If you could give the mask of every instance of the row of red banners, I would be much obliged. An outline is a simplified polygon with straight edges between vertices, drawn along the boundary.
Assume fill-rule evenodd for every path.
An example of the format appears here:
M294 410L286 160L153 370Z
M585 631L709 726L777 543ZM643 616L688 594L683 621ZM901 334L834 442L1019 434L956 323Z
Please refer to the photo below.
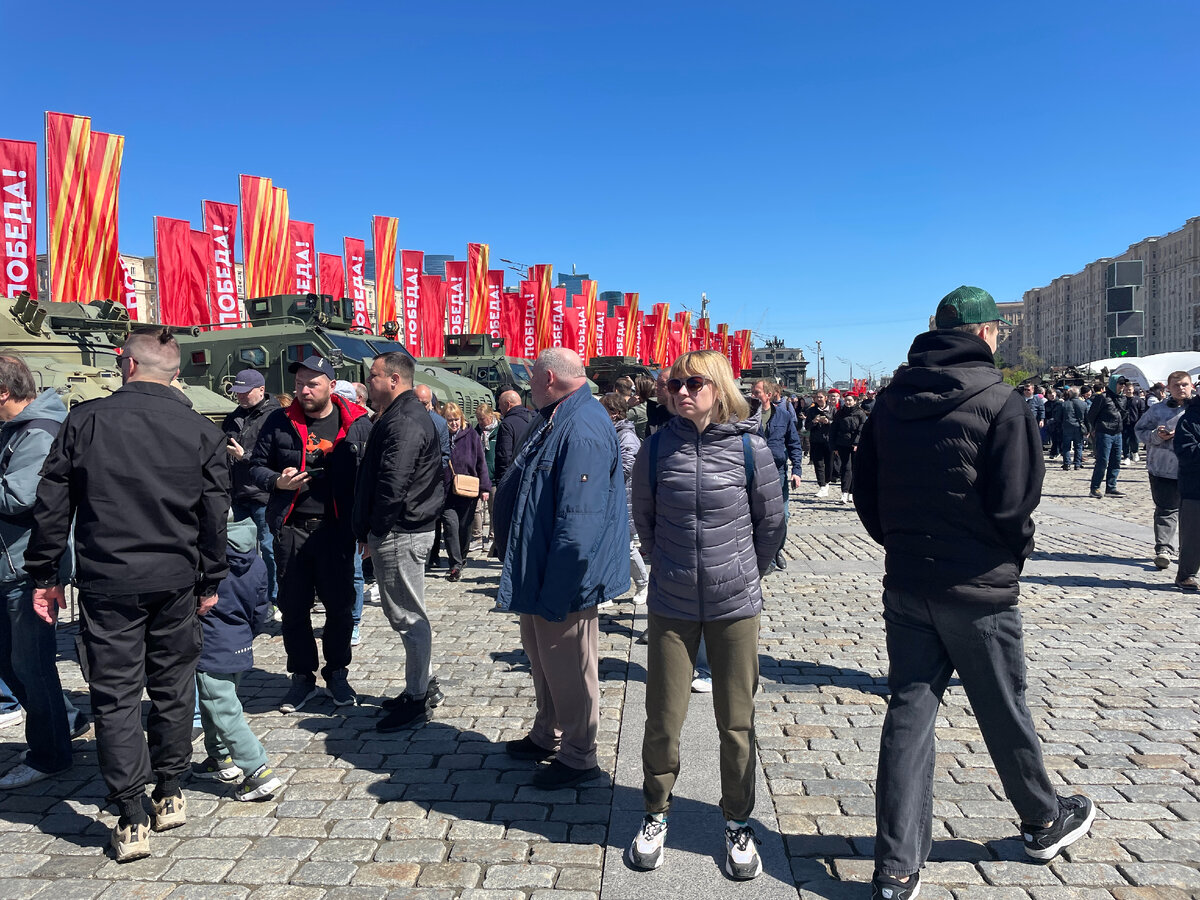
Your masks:
M291 219L287 193L266 177L239 176L245 291L238 290L234 261L239 205L204 200L201 229L193 229L187 220L154 217L159 322L227 328L248 325L240 297L315 292L353 299L354 326L370 332L390 320L400 324L399 338L415 356L443 356L445 334L481 333L504 339L510 354L530 359L549 346L567 346L586 358L623 355L661 364L690 349L716 349L728 356L737 371L750 365L750 332L729 333L727 324L712 332L703 320L693 329L688 311L670 317L668 304L656 304L649 314L638 310L638 294L625 294L623 306L598 301L598 283L585 279L580 293L568 298L566 287L552 287L552 266L533 265L515 293L504 292L504 271L489 269L489 245L468 243L466 260L447 261L445 279L423 274L423 252L400 250L400 285L396 284L398 218L372 217L372 236L376 265L376 309L368 307L365 240L346 237L343 256L316 252L314 224ZM46 113L46 193L51 295L58 302L118 298L137 319L136 285L118 255L117 205L124 137L91 130L89 117ZM4 233L0 288L8 298L25 291L37 297L37 147L32 141L0 140L0 192Z

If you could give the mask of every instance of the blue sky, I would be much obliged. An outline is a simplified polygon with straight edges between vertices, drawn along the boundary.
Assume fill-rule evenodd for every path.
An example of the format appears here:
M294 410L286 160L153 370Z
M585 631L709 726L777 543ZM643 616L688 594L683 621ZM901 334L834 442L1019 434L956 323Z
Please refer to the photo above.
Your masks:
M343 235L367 238L371 214L398 216L400 247L464 255L467 241L488 241L494 256L592 273L604 290L640 291L642 300L696 308L707 291L711 317L807 348L821 339L830 377L847 377L839 357L864 365L897 365L941 296L963 282L984 286L1002 301L1200 214L1196 49L1200 6L1188 2L999 4L625 3L606 4L492 3L216 4L204 15L196 4L44 4L26 23L38 62L0 104L0 137L41 140L44 109L92 115L94 128L127 135L119 213L123 251L150 254L153 214L198 219L201 199L235 201L238 173L265 175L287 189L293 218L315 221L319 250L340 253ZM8 7L4 30L18 24Z

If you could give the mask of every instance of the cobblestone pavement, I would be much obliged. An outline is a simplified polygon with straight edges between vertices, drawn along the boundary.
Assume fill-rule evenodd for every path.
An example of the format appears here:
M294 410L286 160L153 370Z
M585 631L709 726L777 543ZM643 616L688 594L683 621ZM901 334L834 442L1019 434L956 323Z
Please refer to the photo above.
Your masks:
M327 697L292 717L274 711L286 687L279 638L259 638L256 670L242 685L249 718L287 784L273 801L237 804L222 785L189 784L189 824L152 838L153 858L119 866L104 854L112 815L104 809L93 740L77 741L77 765L64 777L0 796L0 898L359 898L488 900L732 894L813 898L866 897L871 865L876 747L885 704L883 632L879 609L881 556L847 507L814 497L810 482L793 501L788 570L768 579L761 648L762 690L758 697L759 821L779 825L762 881L738 885L721 875L714 765L687 765L679 787L715 826L710 836L672 829L665 869L637 876L619 862L637 807L642 668L631 606L618 604L602 626L600 764L618 779L547 793L529 786L533 764L509 761L496 742L523 736L533 713L532 691L514 617L491 612L495 565L475 562L459 586L434 577L429 597L436 629L435 661L447 698L433 722L411 733L381 736L373 732L377 699L400 691L403 650L377 606L369 603L351 675L364 705L338 712ZM1064 472L1051 464L1039 515L1038 551L1022 578L1031 703L1053 779L1066 791L1086 791L1100 809L1091 835L1048 866L1025 861L1014 820L960 687L951 686L940 720L933 850L922 898L1090 900L1200 897L1200 629L1196 597L1182 594L1150 564L1150 503L1142 465L1122 471L1125 498L1087 499L1087 472ZM710 705L697 697L684 742L689 758L715 753ZM19 758L20 728L0 730L0 768ZM86 697L77 665L63 661L64 682L85 709ZM687 884L666 880L672 868L697 872ZM62 650L70 654L72 633L63 629Z

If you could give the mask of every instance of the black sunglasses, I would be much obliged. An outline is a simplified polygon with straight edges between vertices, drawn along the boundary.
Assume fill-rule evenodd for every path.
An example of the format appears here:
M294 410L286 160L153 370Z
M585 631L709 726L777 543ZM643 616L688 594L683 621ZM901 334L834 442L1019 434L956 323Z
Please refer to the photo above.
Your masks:
M689 393L696 393L702 389L705 385L713 382L709 379L698 375L694 375L682 380L677 378L672 378L667 381L667 389L670 394L678 394L686 386Z

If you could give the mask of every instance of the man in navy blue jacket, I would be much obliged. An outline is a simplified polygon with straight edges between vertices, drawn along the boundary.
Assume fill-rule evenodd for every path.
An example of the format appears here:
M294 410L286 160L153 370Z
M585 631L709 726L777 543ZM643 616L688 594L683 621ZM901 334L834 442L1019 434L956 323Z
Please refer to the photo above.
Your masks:
M799 490L803 465L803 451L795 414L790 403L778 402L778 384L761 380L753 384L752 395L759 402L761 421L760 433L766 441L777 468L783 495L784 525L780 548L766 574L770 574L775 568L786 569L786 562L782 550L787 538L786 527L789 517L789 486ZM790 459L793 472L789 480L787 473L787 464Z
M628 510L615 428L607 412L591 396L581 358L569 349L553 348L541 352L534 366L531 389L539 415L495 497L496 546L504 564L497 596L497 608L519 613L522 644L529 658L538 711L528 737L506 743L506 753L516 758L555 761L534 776L534 786L545 789L569 787L600 777L596 751L599 715L597 604L625 593L630 587Z

